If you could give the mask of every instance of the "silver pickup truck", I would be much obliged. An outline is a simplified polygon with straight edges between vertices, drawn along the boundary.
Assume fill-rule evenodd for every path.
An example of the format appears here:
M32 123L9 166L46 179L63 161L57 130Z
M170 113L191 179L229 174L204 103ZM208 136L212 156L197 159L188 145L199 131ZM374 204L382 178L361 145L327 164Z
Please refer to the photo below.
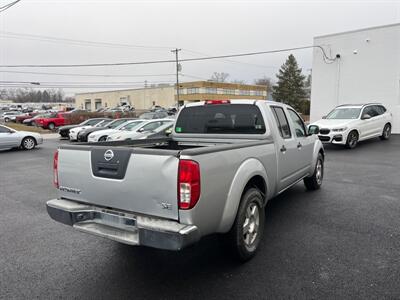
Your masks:
M248 260L255 254L263 235L266 202L302 180L308 190L316 190L322 185L324 160L324 149L317 136L312 133L319 128L307 128L299 116L290 106L270 101L238 100L214 100L189 104L183 107L178 115L171 135L167 138L121 142L109 142L81 145L61 145L54 155L54 183L59 191L59 198L47 201L47 211L54 220L72 226L78 230L132 245L140 245L171 250L179 250L198 241L202 237L216 233L221 233L240 260Z

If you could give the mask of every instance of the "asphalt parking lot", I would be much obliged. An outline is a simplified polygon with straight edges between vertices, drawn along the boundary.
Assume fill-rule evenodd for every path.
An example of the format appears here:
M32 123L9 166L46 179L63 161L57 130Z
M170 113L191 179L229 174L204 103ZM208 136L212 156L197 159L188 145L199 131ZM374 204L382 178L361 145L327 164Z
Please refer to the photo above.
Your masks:
M45 201L57 196L52 184L52 154L59 143L56 139L48 140L39 148L30 152L16 151L0 152L0 299L52 298L116 298L149 299L179 298L183 299L278 298L400 298L400 136L392 136L391 140L383 142L378 139L362 142L353 151L331 146L325 148L327 153L323 188L316 192L306 192L302 184L297 185L269 203L266 209L266 227L264 239L258 255L246 264L237 264L219 243L217 237L209 237L198 244L181 252L169 252L145 248L136 248L78 232L49 218L45 208Z

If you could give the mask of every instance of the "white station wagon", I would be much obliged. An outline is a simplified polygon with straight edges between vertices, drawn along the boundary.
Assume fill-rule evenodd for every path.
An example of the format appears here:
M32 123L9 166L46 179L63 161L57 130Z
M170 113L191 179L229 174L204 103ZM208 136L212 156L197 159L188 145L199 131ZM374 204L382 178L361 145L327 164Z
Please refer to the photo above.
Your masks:
M376 103L371 103L369 104L351 104L341 105L332 110L329 114L318 121L310 124L310 127L316 125L319 138L323 143L329 143L341 145L344 145L348 148L352 149L356 147L358 142L364 140L372 138L379 137L384 141L390 138L392 126L392 116L382 104Z

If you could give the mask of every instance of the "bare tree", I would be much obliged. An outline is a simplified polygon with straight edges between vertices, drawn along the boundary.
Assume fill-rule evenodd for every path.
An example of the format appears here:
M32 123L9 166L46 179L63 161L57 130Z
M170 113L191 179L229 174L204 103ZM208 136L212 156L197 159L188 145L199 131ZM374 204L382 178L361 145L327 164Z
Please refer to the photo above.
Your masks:
M228 73L220 72L214 72L211 77L210 80L216 82L226 82L226 80L229 76L229 74Z
M247 83L243 80L232 80L231 83L240 84L244 84Z
M267 93L269 96L272 91L272 86L271 79L268 77L264 76L264 77L254 80L254 84L259 85L265 86L267 91ZM268 95L267 98L268 100Z

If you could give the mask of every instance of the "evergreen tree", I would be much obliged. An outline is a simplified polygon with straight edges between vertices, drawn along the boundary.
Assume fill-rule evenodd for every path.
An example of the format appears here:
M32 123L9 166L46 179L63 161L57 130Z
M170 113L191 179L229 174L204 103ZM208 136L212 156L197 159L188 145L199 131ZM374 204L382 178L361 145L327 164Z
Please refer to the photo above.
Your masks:
M287 104L291 106L296 110L301 111L302 104L307 98L307 94L305 90L304 83L305 77L302 73L301 67L300 69L294 56L290 53L285 63L281 67L278 74L276 75L278 80L276 85L274 86L272 95L274 100L280 102Z

